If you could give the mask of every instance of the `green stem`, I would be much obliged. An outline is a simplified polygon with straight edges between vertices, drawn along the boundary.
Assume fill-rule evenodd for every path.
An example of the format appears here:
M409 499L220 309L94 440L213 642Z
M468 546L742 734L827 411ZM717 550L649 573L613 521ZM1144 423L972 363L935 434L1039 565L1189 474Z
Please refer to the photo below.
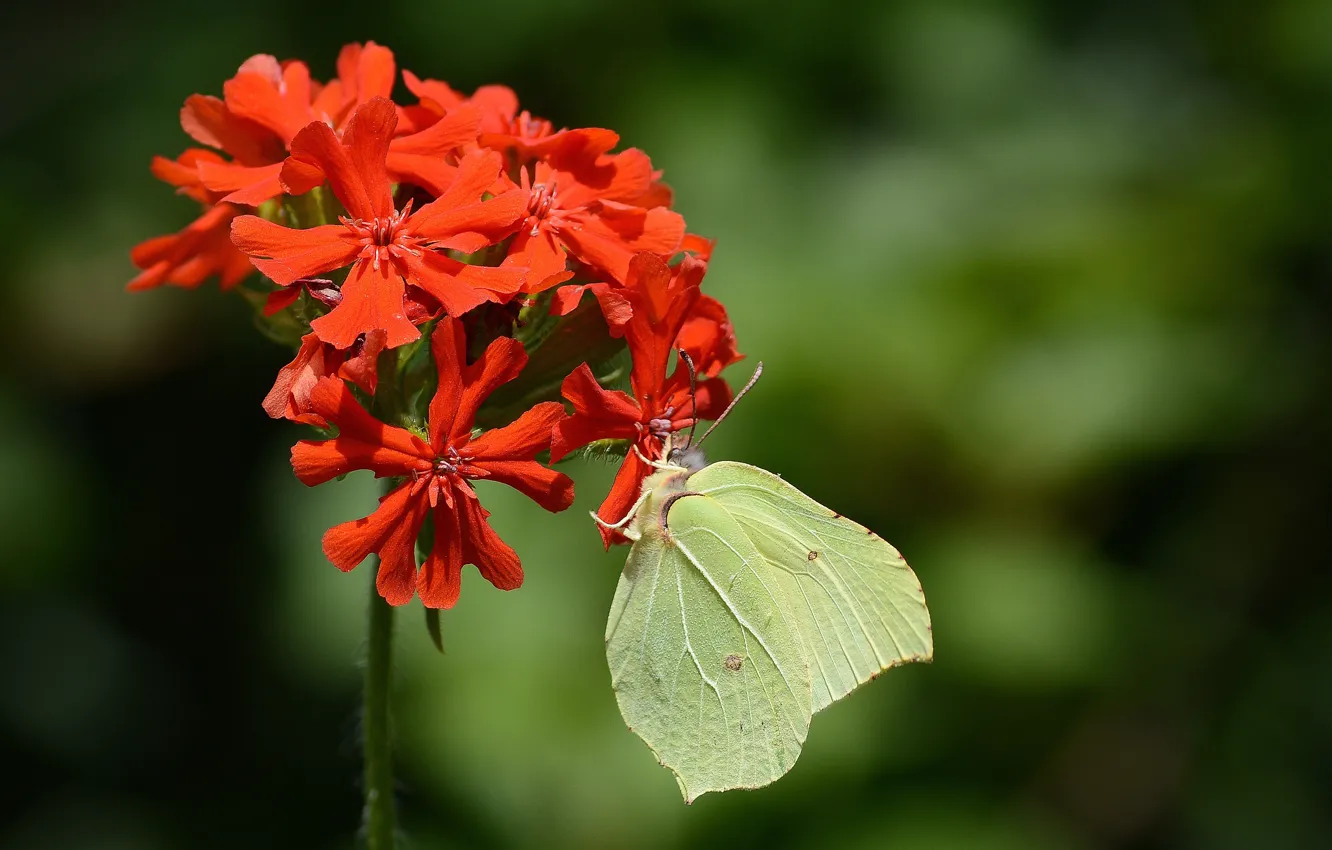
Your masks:
M364 823L369 850L394 850L396 826L389 706L392 654L393 609L377 590L372 572L368 618L368 645L365 669L363 726L364 744Z

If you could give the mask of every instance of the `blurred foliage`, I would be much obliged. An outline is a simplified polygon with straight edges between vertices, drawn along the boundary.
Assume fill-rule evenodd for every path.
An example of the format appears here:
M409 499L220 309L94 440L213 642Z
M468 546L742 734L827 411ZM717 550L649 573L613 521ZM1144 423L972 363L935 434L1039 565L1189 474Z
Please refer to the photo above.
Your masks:
M266 420L258 403L287 354L254 334L241 301L206 289L125 295L132 243L183 226L193 210L147 174L149 157L183 149L176 109L190 92L213 92L253 52L303 58L326 77L341 43L372 38L397 50L401 66L466 87L502 80L557 125L613 127L665 170L692 229L720 240L705 287L728 304L745 350L768 365L765 380L710 443L713 454L761 464L896 542L922 577L935 619L936 664L898 669L815 718L804 756L776 787L681 805L671 777L620 721L608 683L601 634L623 549L603 556L587 514L610 484L610 465L571 464L581 495L573 511L552 517L497 487L482 495L529 570L523 590L504 595L469 574L459 608L443 617L444 657L429 646L419 605L401 611L398 733L405 826L414 847L1303 848L1327 844L1332 773L1332 598L1328 567L1332 209L1332 6L1321 0L1238 3L724 3L617 4L233 3L198 8L156 1L112 7L27 4L3 11L9 75L0 116L0 223L9 245L0 280L0 481L0 758L12 788L0 801L0 847L73 849L347 847L358 820L357 668L367 567L343 576L319 555L322 529L369 510L375 486L359 476L308 492L291 477L285 454L302 429Z

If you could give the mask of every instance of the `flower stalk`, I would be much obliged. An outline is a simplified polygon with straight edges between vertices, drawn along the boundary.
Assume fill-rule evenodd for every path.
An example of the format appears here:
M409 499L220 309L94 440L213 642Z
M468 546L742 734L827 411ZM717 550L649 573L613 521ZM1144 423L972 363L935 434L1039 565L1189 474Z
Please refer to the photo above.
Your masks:
M364 758L364 800L363 825L369 850L393 850L395 845L396 823L390 705L392 670L393 609L378 591L372 578L369 595L367 649L364 676L363 740Z

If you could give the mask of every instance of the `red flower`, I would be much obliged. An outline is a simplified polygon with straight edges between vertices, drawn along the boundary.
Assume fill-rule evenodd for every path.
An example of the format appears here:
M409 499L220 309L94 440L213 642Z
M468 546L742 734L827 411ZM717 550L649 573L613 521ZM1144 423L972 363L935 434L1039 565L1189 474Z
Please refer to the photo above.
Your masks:
M480 131L486 133L504 133L509 129L518 107L518 100L512 89L502 85L490 85L479 87L470 98L452 89L446 82L429 79L423 80L404 68L402 74L406 87L420 100L416 106L403 108L410 125L419 129L428 126L450 111L464 105L470 106L478 111L480 118Z
M315 121L340 128L355 107L377 96L386 98L391 92L395 74L393 53L369 41L364 47L358 44L344 46L338 61L338 79L322 87L312 80L307 65L299 60L280 63L274 56L261 54L251 57L223 87L223 105L233 122L241 122L253 129L276 140L276 145L269 143L260 155L247 154L231 139L215 136L211 141L191 132L197 140L229 152L235 161L201 164L199 174L208 189L229 193L225 200L254 206L284 193L279 178L287 148L302 129Z
M737 342L733 327L723 305L711 296L701 295L693 306L676 339L674 347L685 349L692 357L699 378L709 378L718 375L728 366L744 358L737 350Z
M627 285L617 292L629 303L633 315L622 327L633 359L631 375L632 396L600 387L587 363L580 366L563 381L562 393L574 406L574 414L557 425L552 446L553 461L586 444L601 439L630 439L634 448L626 456L610 492L597 513L604 522L615 523L622 519L637 497L643 480L653 470L637 453L650 460L662 459L666 439L673 433L692 427L696 419L714 419L730 400L730 391L724 381L704 375L691 397L689 372L682 362L667 378L668 359L684 324L700 298L699 285L706 265L688 257L674 270L653 254L639 253L630 264ZM620 535L602 527L603 541L607 546Z
M243 211L231 204L220 204L205 211L202 216L178 233L151 238L134 247L131 252L131 261L142 270L126 287L132 291L148 289L167 283L187 288L196 288L212 275L219 275L222 289L228 289L236 285L254 270L250 260L233 246L229 236L231 221Z
M615 155L602 154L571 170L561 170L542 160L530 169L521 170L521 186L528 199L527 216L511 246L505 264L529 269L527 292L536 292L565 280L566 250L571 257L605 273L618 282L626 281L632 256L643 251L666 256L676 253L684 233L683 217L663 206L644 208L635 203L650 190L654 176L649 158L639 150L631 149Z
M377 421L358 404L343 381L325 377L311 393L311 410L339 427L337 438L317 442L301 441L292 450L292 464L298 478L309 486L319 484L355 469L372 469L377 477L407 477L403 483L383 498L371 516L331 528L324 536L324 552L340 570L351 570L373 551L382 557L376 585L389 604L403 605L417 593L427 607L450 608L459 598L461 567L470 562L497 588L512 589L522 584L523 574L517 554L493 532L470 481L485 478L510 485L552 512L564 510L573 502L571 479L534 461L535 455L549 445L552 427L564 413L559 402L541 402L509 425L472 438L473 420L482 402L497 387L515 378L528 360L519 342L508 338L495 339L475 363L465 366L465 340L460 321L444 318L430 340L439 375L439 387L429 406L428 442L409 431ZM433 549L418 572L414 544L428 512L433 512L435 534Z
M161 180L177 187L177 191L207 206L201 216L179 233L150 238L131 249L131 261L143 271L126 286L131 292L148 289L167 283L187 288L196 288L214 273L220 277L222 289L230 289L255 270L249 260L231 244L229 236L231 220L243 211L228 203L217 204L220 195L206 188L199 178L198 169L202 164L223 161L215 152L198 148L190 148L174 161L160 156L153 159L151 170ZM192 111L188 102L181 120Z
M397 120L393 103L377 97L357 109L340 138L327 125L315 122L300 132L292 144L292 154L283 169L283 180L293 192L307 191L326 180L349 214L338 224L299 230L287 228L254 216L241 216L232 225L233 243L254 259L254 265L280 286L350 265L339 305L311 324L320 339L342 349L351 345L359 335L374 330L386 330L388 347L395 347L419 338L419 332L407 317L406 285L418 286L437 299L449 315L458 316L486 301L504 302L522 287L523 271L463 264L437 249L451 248L471 253L508 235L523 212L523 196L514 191L482 203L481 196L495 183L501 164L498 155L480 153L463 157L454 180L437 199L412 213L411 204L395 210L385 159Z
M323 378L334 375L351 381L368 394L374 394L377 384L376 366L379 353L384 347L384 333L375 330L344 352L320 341L314 333L305 335L294 359L279 371L276 381L263 402L263 408L274 420L283 418L323 428L329 427L327 421L311 409L311 396L316 385Z

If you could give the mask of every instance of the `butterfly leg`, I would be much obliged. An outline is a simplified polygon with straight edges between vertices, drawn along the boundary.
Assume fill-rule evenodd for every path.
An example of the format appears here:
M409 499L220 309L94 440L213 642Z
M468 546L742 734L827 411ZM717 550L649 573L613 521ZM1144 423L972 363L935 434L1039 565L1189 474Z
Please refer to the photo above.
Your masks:
M594 512L589 512L594 521L600 526L608 530L620 531L631 540L636 540L638 535L633 529L626 527L635 517L643 503L650 496L650 491L645 490L630 508L622 519L614 523L609 523L603 520Z

